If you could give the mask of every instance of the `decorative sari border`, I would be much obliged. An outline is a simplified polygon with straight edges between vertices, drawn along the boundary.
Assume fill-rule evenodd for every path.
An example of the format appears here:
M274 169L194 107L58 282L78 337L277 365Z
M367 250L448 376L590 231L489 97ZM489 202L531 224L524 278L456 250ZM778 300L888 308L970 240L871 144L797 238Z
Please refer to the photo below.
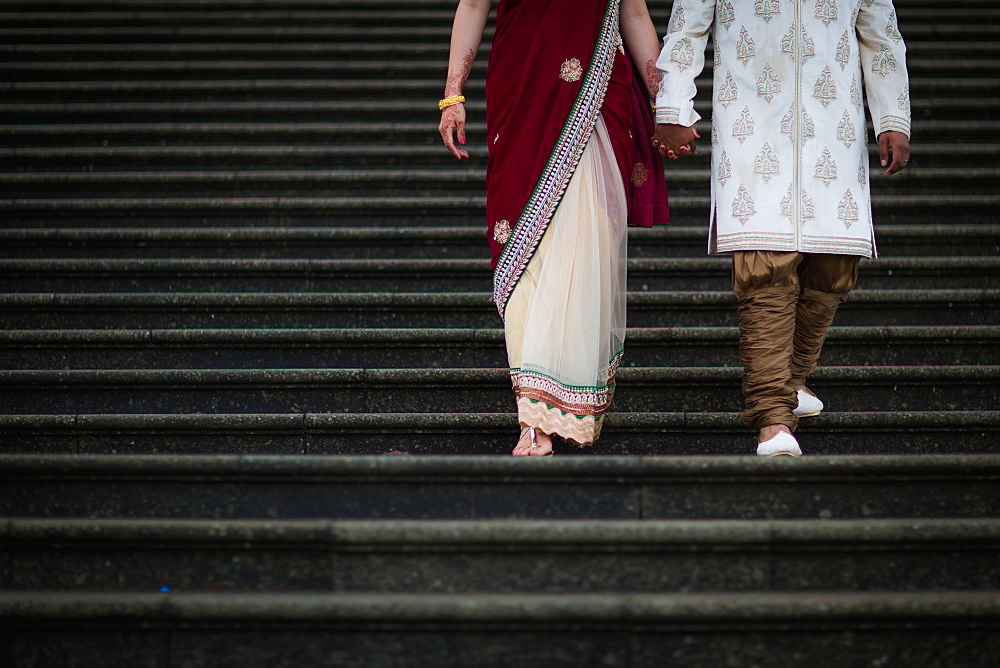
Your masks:
M537 184L500 255L494 274L494 301L502 319L509 298L537 248L578 164L599 116L612 72L617 46L619 6L620 0L609 0L602 26L592 58L579 93L570 112L569 117Z
M517 369L511 369L510 374L515 395L519 398L528 398L545 404L570 415L599 417L605 413L612 400L615 389L615 376L623 356L623 352L619 352L611 361L608 368L608 381L606 385L596 386L568 386L540 372Z

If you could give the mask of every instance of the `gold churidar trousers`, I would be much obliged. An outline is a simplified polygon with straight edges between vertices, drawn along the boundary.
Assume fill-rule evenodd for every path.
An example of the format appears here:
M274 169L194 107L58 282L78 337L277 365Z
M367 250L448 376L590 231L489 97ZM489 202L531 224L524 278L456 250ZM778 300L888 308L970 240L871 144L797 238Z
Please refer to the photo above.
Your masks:
M784 424L794 431L798 420L792 412L797 405L797 396L792 386L805 384L806 377L815 370L826 334L837 310L857 281L860 256L768 251L739 251L733 253L733 287L738 299L741 361L744 365L743 388L745 406L742 416L744 423L755 430L774 424Z

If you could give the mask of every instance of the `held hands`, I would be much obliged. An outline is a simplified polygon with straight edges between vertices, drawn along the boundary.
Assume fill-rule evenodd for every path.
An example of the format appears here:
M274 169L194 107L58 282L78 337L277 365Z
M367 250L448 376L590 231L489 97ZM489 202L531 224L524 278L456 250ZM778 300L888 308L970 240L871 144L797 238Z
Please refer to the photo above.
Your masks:
M442 110L439 131L446 147L457 159L469 158L469 153L465 150L456 146L454 135L457 135L459 144L465 144L466 140L465 129L466 114L464 103L459 103L447 107Z
M700 134L692 127L688 127L676 124L662 124L657 124L654 135L651 139L652 144L661 154L669 159L673 160L685 155L696 155L696 139L700 138Z
M881 167L887 167L884 175L889 176L906 168L910 155L910 149L907 135L897 131L885 131L878 135L880 161Z

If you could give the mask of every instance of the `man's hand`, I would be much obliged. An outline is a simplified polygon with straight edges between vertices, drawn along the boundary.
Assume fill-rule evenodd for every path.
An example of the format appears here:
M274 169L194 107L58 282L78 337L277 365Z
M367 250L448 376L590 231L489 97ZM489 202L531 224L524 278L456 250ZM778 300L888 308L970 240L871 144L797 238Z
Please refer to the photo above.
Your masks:
M700 138L700 134L693 128L676 124L658 124L651 140L653 147L658 149L661 154L669 159L677 159L684 155L696 155L696 139Z
M884 175L888 176L896 173L907 167L910 155L910 149L907 135L897 131L885 131L878 135L880 161L881 167L887 167Z

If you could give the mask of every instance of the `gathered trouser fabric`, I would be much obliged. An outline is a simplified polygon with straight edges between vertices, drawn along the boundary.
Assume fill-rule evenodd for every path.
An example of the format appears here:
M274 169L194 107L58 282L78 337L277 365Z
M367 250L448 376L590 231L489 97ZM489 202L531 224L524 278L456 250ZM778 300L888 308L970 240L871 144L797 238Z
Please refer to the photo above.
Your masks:
M804 385L807 376L814 371L829 327L839 306L857 282L860 256L769 251L739 251L733 253L732 282L738 301L740 337L740 356L744 371L742 386L745 406L741 417L746 425L756 430L775 424L784 424L794 431L798 420L792 413L797 405L797 396L791 385Z

